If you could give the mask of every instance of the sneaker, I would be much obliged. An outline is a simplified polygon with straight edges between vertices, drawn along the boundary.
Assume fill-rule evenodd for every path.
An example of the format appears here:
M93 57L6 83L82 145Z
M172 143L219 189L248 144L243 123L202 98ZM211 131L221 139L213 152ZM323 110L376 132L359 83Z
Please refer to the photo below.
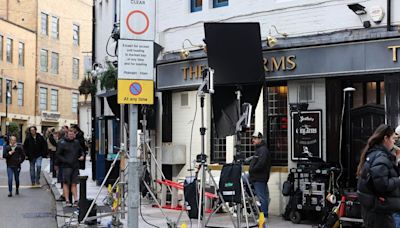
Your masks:
M16 189L16 193L14 194L19 195L19 189Z
M74 202L73 206L78 207L78 202L80 201L74 201Z
M66 203L66 207L72 207L72 205L68 200Z
M12 193L10 192L9 191L8 197L12 197Z

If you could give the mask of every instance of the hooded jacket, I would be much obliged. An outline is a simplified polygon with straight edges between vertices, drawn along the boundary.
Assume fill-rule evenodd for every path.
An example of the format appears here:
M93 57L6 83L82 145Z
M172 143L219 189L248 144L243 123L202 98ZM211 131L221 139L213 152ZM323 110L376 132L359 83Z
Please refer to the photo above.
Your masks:
M366 152L366 160L361 172L361 175L358 181L358 191L359 199L362 205L369 210L377 213L388 214L398 211L400 211L400 181L398 171L395 162L395 156L382 145L375 145Z
M251 181L260 182L268 182L270 176L271 162L271 154L268 150L266 145L264 141L263 140L260 144L256 145L256 148L253 159L251 160L249 169L250 179Z

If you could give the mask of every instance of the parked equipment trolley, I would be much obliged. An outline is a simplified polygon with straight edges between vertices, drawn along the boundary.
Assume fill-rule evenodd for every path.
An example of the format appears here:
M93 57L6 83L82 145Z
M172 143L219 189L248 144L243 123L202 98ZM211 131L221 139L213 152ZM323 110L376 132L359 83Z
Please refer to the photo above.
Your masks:
M289 196L289 201L285 209L284 218L290 220L295 224L299 223L305 217L312 212L313 218L315 218L315 212L321 215L327 211L331 205L326 199L328 195L333 195L337 194L334 182L334 174L337 169L330 167L323 160L313 158L313 161L309 160L300 162L297 164L297 168L292 168L288 176L288 180L284 184L282 191L283 195Z

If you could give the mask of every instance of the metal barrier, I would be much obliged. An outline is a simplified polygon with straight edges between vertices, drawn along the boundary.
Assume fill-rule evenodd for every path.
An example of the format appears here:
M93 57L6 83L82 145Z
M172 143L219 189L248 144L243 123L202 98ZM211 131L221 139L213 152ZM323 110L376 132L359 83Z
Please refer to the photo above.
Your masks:
M178 210L182 210L182 206L180 206L178 202L179 200L179 196L178 192L179 190L183 190L184 188L183 184L169 180L165 179L167 180L156 180L156 184L157 183L161 185L161 206L162 208ZM212 212L212 202L219 197L216 194L208 192L205 193L206 199L205 206L207 214ZM167 203L167 194L169 188L171 192L171 201L169 206Z

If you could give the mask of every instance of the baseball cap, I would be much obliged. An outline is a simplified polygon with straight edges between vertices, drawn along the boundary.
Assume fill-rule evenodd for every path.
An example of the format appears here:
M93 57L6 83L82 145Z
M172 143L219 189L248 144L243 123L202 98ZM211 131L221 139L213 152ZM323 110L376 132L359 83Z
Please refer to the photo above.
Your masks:
M397 135L400 135L400 125L396 127L395 132Z
M252 137L258 138L262 138L263 136L263 134L261 132L257 131L255 131L252 135Z

